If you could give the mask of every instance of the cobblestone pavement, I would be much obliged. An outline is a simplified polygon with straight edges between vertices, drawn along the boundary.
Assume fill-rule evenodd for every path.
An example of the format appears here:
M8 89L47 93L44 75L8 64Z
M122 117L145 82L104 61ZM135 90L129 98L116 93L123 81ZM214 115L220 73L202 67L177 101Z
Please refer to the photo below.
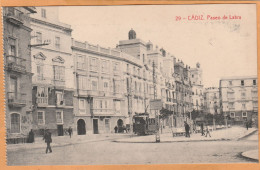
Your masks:
M185 142L159 143L124 143L112 142L112 138L108 140L91 141L61 146L53 146L53 153L45 154L45 148L37 148L29 149L31 148L16 150L8 149L7 153L8 165L84 165L115 164L164 164L187 163L237 163L250 162L254 163L256 162L242 157L241 158L240 153L257 148L258 146L258 142L254 140L247 140L213 141Z

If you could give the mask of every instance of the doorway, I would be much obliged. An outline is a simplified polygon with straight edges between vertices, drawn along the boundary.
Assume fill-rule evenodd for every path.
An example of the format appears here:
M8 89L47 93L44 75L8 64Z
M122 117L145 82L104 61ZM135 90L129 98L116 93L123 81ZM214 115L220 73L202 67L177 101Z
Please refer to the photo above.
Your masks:
M58 135L59 136L63 136L64 135L63 132L63 125L57 125Z
M85 121L83 119L79 119L77 122L77 131L78 135L85 135L86 134L86 130Z
M98 134L98 119L93 119L93 130L94 134Z

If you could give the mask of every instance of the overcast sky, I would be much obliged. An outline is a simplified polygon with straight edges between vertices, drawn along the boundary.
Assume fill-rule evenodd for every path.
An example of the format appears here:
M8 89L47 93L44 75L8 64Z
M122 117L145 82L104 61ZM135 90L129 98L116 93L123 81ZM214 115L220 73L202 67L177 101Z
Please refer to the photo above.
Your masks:
M98 44L101 46L114 48L119 41L128 39L128 31L132 28L136 31L137 37L145 41L150 41L169 52L177 58L182 60L191 67L195 67L196 63L199 62L203 71L204 87L219 86L219 78L227 76L238 76L257 75L257 57L256 34L256 7L253 3L243 5L168 5L130 6L101 6L73 7L59 7L60 21L71 25L73 30L72 34L73 38L82 41L86 41L92 44ZM241 16L241 19L211 20L207 20L207 15L224 17L224 15ZM203 20L188 20L188 16L203 15ZM181 16L185 20L176 21L176 16Z

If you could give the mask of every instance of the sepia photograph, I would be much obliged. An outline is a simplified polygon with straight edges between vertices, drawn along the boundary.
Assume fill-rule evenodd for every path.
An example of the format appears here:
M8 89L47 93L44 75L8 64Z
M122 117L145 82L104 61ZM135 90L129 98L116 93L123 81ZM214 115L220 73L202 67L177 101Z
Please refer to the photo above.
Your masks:
M6 152L6 166L63 165L136 165L159 164L188 164L259 163L258 136L258 88L257 65L257 12L256 4L201 4L199 5L133 5L111 6L36 6L2 7L3 25L3 50L4 56Z

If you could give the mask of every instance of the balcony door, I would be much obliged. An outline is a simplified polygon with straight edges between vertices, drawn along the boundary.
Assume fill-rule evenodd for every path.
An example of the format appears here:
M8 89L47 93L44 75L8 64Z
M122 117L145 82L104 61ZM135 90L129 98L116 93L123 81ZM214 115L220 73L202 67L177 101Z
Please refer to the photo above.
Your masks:
M16 99L17 97L17 90L18 92L17 83L17 78L15 77L10 77L9 92L9 99Z

